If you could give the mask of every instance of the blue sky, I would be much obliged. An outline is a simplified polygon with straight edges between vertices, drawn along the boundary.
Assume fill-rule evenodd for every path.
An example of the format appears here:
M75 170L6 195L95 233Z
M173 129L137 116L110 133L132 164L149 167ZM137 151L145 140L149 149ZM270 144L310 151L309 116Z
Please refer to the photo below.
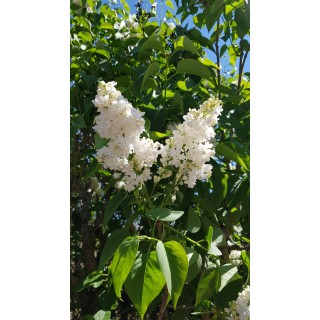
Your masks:
M171 8L166 7L163 0L163 3L159 0L155 2L157 2L157 11L160 19L162 17L165 15L165 10L169 9ZM136 9L135 5L137 4L137 0L126 0L129 5L131 9L131 13L135 13ZM182 26L185 26L187 23L189 28L195 27L194 22L193 24L192 16L190 16L183 22ZM250 54L249 52L244 68L244 72L250 72ZM205 49L205 50L207 54L208 58L215 62L216 60L215 54L211 51L207 49ZM224 69L224 66L228 66L229 64L226 58L222 58L220 63L224 72L229 70ZM143 8L149 11L151 6L150 2L147 0L142 2ZM201 31L203 36L209 38L210 38L209 34L206 28L203 28ZM174 0L171 1L176 8L176 4ZM161 8L161 4L163 4L162 11ZM118 3L120 3L120 0L118 0ZM222 41L221 45L224 43Z

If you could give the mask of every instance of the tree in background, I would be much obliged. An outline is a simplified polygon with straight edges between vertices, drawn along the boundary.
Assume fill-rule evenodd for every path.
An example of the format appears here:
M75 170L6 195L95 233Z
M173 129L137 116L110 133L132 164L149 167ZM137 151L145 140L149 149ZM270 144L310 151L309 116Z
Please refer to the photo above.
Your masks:
M107 3L83 0L71 2L71 70L70 74L71 156L71 319L249 319L250 262L249 207L249 130L250 74L244 70L249 51L249 4L245 1L220 0L210 1L176 1L175 5L169 0L162 4L161 14L157 3L151 1L147 6L141 0L136 3L136 12L130 12L130 6L124 1Z

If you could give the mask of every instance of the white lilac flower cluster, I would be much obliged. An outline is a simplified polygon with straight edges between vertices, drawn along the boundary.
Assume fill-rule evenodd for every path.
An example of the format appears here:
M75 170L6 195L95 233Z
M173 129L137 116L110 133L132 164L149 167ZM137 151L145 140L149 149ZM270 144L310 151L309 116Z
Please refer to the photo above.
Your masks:
M123 20L119 23L120 22L116 22L114 25L114 27L117 31L115 35L116 40L117 39L120 39L128 37L130 33L128 30L129 29L137 29L139 25L137 21L136 20L136 14L129 14L129 18L127 20Z
M166 144L162 145L147 138L140 137L145 130L144 125L143 113L133 107L121 94L115 87L116 83L100 81L96 97L93 102L100 113L96 119L95 131L102 137L109 140L108 145L97 151L97 160L102 163L104 167L116 171L113 175L115 179L119 179L118 188L122 187L127 191L131 191L142 182L151 179L151 168L160 155L161 166L153 179L156 183L163 179L171 176L174 169L175 173L175 188L178 189L178 184L185 184L192 189L198 180L207 179L211 176L212 165L206 164L214 154L212 139L216 136L213 127L217 122L222 110L220 100L211 97L201 105L199 109L189 109L189 113L183 117L185 122L176 126L170 138L166 140Z
M145 129L144 128L145 121L143 118L144 113L134 108L121 94L115 87L116 82L108 82L100 81L97 91L97 94L93 103L97 107L100 114L96 118L96 124L93 129L102 137L109 140L108 145L97 151L97 160L103 164L104 168L108 168L114 171L113 175L115 179L121 179L121 183L118 183L118 187L130 192L134 190L136 186L145 181L151 179L151 167L157 159L159 152L160 144L147 138L139 138Z
M170 176L172 174L171 169L165 169L169 166L174 166L177 170L176 180L187 185L189 188L193 188L197 180L208 179L211 175L212 165L206 164L215 153L211 142L215 135L213 126L217 124L218 118L222 111L221 102L219 99L211 97L201 105L199 109L189 109L189 113L183 117L184 122L176 127L172 132L172 137L166 140L166 145L162 146L161 151L161 162L163 167L159 169L159 178Z
M241 255L241 251L239 250L232 250L229 255L230 262L234 265L236 266L240 266L242 264Z
M249 320L250 318L250 286L246 286L243 291L238 294L238 297L236 301L229 302L229 308L225 308L225 312L229 315L225 319L232 320Z

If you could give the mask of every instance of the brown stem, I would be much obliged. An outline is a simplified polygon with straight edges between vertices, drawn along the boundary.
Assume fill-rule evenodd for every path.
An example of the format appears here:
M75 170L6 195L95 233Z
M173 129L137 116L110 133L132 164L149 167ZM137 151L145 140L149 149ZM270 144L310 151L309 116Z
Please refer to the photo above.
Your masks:
M166 285L165 284L164 292L161 305L159 313L157 320L162 320L166 307L166 304L168 296L168 290Z
M196 308L193 306L189 306L183 305L181 306L176 306L175 310L176 309L177 310L192 310ZM168 305L168 309L169 308L175 309L174 308L173 305L169 304L171 305Z
M242 77L243 70L247 56L249 51L246 51L244 57L243 54L242 47L241 49L240 57L239 70L238 87L238 94L240 91L240 89Z

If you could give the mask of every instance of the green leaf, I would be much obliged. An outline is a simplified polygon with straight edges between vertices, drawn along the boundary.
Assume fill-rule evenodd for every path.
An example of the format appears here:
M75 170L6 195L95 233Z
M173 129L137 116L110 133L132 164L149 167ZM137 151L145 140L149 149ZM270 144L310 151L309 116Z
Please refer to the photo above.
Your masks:
M93 0L87 0L87 3L92 10L94 9L94 5Z
M154 208L153 208L146 211L146 216L153 220L154 221L160 220L168 222L171 222L176 220L181 217L184 213L183 211L173 211L166 208L158 207Z
M173 307L176 308L177 302L180 296L187 276L188 270L188 259L186 253L184 249L178 242L174 241L168 241L164 245L162 241L158 241L156 248L157 256L159 262L160 268L165 278L168 290L169 293L172 299Z
M226 245L226 238L223 232L219 226L214 222L210 219L204 215L201 217L201 221L203 230L204 233L208 233L210 226L213 229L211 241L212 242L217 246L224 245Z
M212 242L209 244L209 248L207 254L211 254L217 256L223 255L222 254L220 250L219 250L214 242Z
M90 32L88 31L81 31L78 33L78 37L82 39L91 43L93 39L93 38Z
M185 81L183 81L179 80L177 83L178 88L179 88L184 91L192 91L192 87L188 88L190 87L187 87L187 84L189 84Z
M227 5L226 4L225 12L227 16L230 12L231 12L238 8L243 6L244 4L244 0L235 0L237 1L232 1L232 3Z
M144 77L142 82L140 92L143 87L145 83L149 76L155 74L159 72L160 68L160 66L158 62L154 62L150 64L147 69L144 75Z
M224 10L224 0L215 0L207 12L206 17L206 24L208 31L209 32Z
M122 286L126 279L134 263L136 255L138 249L139 241L137 237L128 237L122 241L120 245L116 251L114 257L110 266L110 270L112 277L113 284L115 291L116 295L121 299L121 290Z
M197 15L194 15L193 17L193 21L196 26L200 29L201 29L203 25L203 21L205 17L205 12L202 12Z
M200 254L192 248L188 247L185 247L185 250L187 254L188 259L188 263L189 267L188 268L188 272L186 280L186 282L189 282L195 278L201 270L202 264L202 259Z
M169 136L172 133L169 131L166 133L162 133L155 131L150 131L149 135L152 140L155 141L156 141L162 138Z
M104 212L104 220L103 224L104 228L106 228L109 221L114 213L125 198L127 196L126 192L122 191L117 192L107 204L107 205Z
M216 268L214 265L210 265L207 269L204 270L199 281L197 290L196 295L196 301L195 305L197 305L203 301L211 297L214 293L214 289L216 286L214 282L218 280L215 278Z
M201 221L198 214L195 211L192 207L190 207L188 213L188 215L186 225L186 230L192 233L194 233L198 232L201 226Z
M211 60L207 58L199 58L198 61L202 63L202 64L206 66L216 68L214 69L220 70L221 68Z
M84 279L83 283L79 286L78 292L80 292L85 289L90 288L90 287L97 288L103 284L106 280L106 276L100 271L95 271L91 273Z
M243 279L239 276L233 280L228 283L220 292L215 292L212 299L214 300L216 305L221 309L223 309L228 306L228 302L233 300L237 300L238 294L241 290L243 286Z
M224 174L221 170L219 165L214 161L211 161L212 166L213 166L211 179L213 186L213 194L211 199L209 200L211 209L216 210L220 205L222 201L225 197L227 193L228 186L227 181L228 176Z
M104 22L100 24L99 29L105 29L114 30L114 28L112 24L107 22Z
M175 9L171 1L172 0L166 0L165 5L169 7L174 10Z
M248 178L246 177L245 176L238 185L236 189L235 193L232 193L232 197L230 202L229 204L230 208L232 208L236 206L239 202L243 200L244 197L249 196L250 192L250 183Z
M110 320L111 316L111 311L108 311L100 310L94 315L94 319L97 320Z
M216 145L216 153L219 155L225 156L227 159L232 160L236 162L246 170L248 170L248 169L244 162L236 152L230 147L223 143L220 143Z
M126 229L117 229L110 235L105 243L104 247L101 254L98 269L99 270L103 269L103 268L108 262L112 257L115 251L123 240L127 237L129 236L129 231Z
M238 271L237 267L231 264L226 264L222 266L219 266L221 275L221 283L218 291L220 292L225 286L237 276L238 272Z
M237 58L237 53L234 48L233 46L228 46L228 53L230 61L230 63L233 67L235 65Z
M84 128L86 127L84 119L84 116L82 115L78 115L72 118L72 120L73 124L79 129Z
M101 138L99 134L97 132L95 135L95 147L97 150L102 148L108 144L108 139L104 138Z
M244 263L247 267L248 269L248 273L250 273L250 259L249 255L246 251L242 251L241 253L241 257Z
M99 48L101 49L97 49L96 48L95 53L97 53L107 58L110 58L110 53L107 49L103 48Z
M149 256L145 253L139 252L128 277L125 283L125 288L128 295L130 299L139 313L142 320L148 307L153 300L158 296L165 284L165 279L160 269L157 259L155 251L151 251Z
M209 69L197 60L187 58L179 62L178 63L176 73L184 73L196 75L203 78L208 79L212 78L211 74Z
M179 36L174 43L174 52L180 51L181 50L185 50L196 54L199 55L199 54L198 50L190 39L184 36Z
M75 17L75 19L78 23L83 25L86 29L91 30L91 22L87 19L83 17Z
M146 41L144 42L140 48L140 52L143 51L150 49L153 49L159 51L162 49L163 39L158 35L153 35L149 37L148 37Z
M213 233L213 227L211 226L209 226L208 231L206 236L207 244L208 242L208 247L209 247L212 241Z
M94 159L93 160L88 167L86 174L83 177L81 181L82 183L86 181L98 171L101 169L101 164L96 161L98 160Z
M91 315L85 315L80 319L83 320L95 320L95 318Z

